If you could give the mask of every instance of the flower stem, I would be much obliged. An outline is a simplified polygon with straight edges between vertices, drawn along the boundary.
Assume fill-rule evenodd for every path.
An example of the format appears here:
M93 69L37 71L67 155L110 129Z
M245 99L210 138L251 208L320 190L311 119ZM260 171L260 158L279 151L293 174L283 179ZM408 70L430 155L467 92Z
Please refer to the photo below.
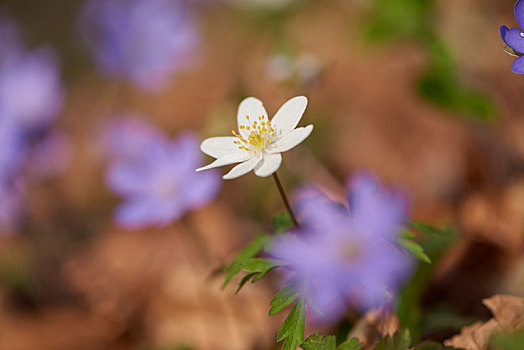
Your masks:
M293 222L295 226L296 227L300 226L299 225L294 213L290 205L287 197L283 187L279 178L276 172L273 173L273 178L275 182L281 197L287 210L288 211Z

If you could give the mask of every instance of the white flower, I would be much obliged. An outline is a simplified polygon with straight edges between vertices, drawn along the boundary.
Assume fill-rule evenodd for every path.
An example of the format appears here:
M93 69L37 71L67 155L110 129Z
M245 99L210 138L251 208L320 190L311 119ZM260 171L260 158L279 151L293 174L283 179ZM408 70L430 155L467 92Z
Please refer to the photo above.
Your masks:
M292 149L309 136L313 129L313 125L296 128L307 106L307 98L303 96L297 96L284 103L270 122L266 111L261 101L253 97L248 97L240 103L237 114L238 132L232 131L234 136L222 137L213 137L205 139L201 144L201 151L217 159L213 163L196 170L199 171L235 163L240 163L224 176L223 179L232 179L245 174L253 170L257 176L264 177L271 175L278 169L282 161L281 153Z

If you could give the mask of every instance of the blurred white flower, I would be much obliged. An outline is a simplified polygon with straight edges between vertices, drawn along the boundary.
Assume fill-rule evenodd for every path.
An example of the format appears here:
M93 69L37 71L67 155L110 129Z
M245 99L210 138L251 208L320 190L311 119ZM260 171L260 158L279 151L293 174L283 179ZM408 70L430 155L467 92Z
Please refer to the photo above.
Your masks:
M267 61L266 68L269 76L274 80L280 82L293 82L299 85L306 85L312 82L314 82L321 72L322 66L317 57L310 53L304 53L297 56L292 56L280 53L273 56Z
M201 145L201 151L217 159L214 162L196 170L199 171L235 163L240 163L222 178L225 179L232 179L245 174L253 170L257 176L264 177L271 175L279 168L282 160L281 152L288 151L296 146L309 136L313 129L313 125L296 128L307 106L307 97L299 96L291 99L284 104L270 121L266 111L261 101L253 97L248 97L240 103L237 114L238 132L232 131L235 136L223 137L212 137L203 141Z

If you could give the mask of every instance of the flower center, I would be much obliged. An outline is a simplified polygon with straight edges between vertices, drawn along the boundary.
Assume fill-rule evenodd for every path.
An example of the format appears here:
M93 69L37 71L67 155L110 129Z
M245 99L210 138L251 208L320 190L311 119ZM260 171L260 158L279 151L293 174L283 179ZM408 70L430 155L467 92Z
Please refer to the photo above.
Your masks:
M347 261L348 262L358 260L359 256L361 255L361 251L359 245L352 241L347 241L340 245L339 250L339 256L343 261Z
M524 32L521 32L520 35L522 37L524 37Z
M249 116L246 116L247 125L240 125L239 130L250 133L246 136L242 136L242 133L237 134L233 129L232 133L239 139L233 142L238 146L239 149L249 151L255 154L259 151L264 151L273 140L275 136L275 130L266 116L259 116L257 120L252 121Z

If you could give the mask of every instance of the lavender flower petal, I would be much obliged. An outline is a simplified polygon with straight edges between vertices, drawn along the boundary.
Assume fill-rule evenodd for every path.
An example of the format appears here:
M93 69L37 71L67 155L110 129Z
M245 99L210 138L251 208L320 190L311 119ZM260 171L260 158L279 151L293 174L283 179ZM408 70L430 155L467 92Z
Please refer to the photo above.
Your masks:
M509 29L507 26L504 25L500 27L500 33L504 43L514 50L521 53L524 52L524 38L521 34L520 30L516 28Z
M515 5L514 12L515 17L520 29L524 29L524 1L520 0L518 0Z
M523 56L516 59L511 66L512 71L515 73L520 74L524 74L524 56Z

